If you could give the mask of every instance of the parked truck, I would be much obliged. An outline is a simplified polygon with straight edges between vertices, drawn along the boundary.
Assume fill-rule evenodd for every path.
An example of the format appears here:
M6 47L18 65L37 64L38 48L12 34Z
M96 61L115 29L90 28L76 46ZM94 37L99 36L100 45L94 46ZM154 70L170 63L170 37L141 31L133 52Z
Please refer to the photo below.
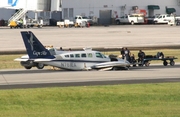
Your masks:
M74 26L74 22L67 19L63 20L65 21L59 21L58 20L57 25L59 28L63 27L67 27L65 28L69 27L73 27Z
M122 24L132 24L132 25L140 23L144 23L145 22L144 15L142 14L132 14L130 15L126 15L115 19L115 21L117 25Z
M93 20L85 16L78 15L75 17L75 21L73 21L79 25L83 22L88 23L90 24L88 25L93 25Z
M163 14L159 15L156 19L155 17L154 22L156 24L167 24L171 22L175 22L176 20L180 20L180 16L176 16L172 14Z
M63 21L58 21L57 24L58 27L73 27L71 26L80 27L88 27L89 25L93 25L93 20L86 17L80 16L82 15L77 15L74 19L74 21L69 21L71 20L66 19Z

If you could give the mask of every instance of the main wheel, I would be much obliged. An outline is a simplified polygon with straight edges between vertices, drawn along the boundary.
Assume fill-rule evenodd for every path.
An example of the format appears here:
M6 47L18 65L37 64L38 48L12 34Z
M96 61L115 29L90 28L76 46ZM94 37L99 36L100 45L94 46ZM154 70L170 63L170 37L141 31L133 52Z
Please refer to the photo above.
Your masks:
M115 71L117 70L117 67L113 67L112 70Z
M44 68L44 64L40 63L38 63L36 67L39 69L43 69Z
M131 25L134 25L134 21L131 21Z
M174 61L170 61L170 65L173 66L175 65L175 62Z
M165 60L163 63L164 66L167 66L168 64L167 60L166 62Z
M31 69L33 67L29 66L24 66L25 69Z

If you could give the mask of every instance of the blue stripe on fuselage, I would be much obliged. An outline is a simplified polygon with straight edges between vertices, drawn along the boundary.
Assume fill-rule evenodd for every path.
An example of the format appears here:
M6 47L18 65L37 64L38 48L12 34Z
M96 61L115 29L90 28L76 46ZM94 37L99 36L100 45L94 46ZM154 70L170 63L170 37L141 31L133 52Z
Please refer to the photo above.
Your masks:
M66 62L87 62L92 63L90 62L98 63L109 62L111 61L96 61L84 60L51 60L53 61Z

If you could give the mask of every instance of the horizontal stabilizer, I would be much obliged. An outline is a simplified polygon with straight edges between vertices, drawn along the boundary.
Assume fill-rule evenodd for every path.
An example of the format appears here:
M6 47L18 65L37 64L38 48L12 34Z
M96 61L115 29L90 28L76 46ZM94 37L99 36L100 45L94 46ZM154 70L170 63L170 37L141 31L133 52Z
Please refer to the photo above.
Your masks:
M13 60L16 61L25 61L23 62L30 60L28 59L17 58Z
M35 59L34 62L46 62L53 61L55 59Z

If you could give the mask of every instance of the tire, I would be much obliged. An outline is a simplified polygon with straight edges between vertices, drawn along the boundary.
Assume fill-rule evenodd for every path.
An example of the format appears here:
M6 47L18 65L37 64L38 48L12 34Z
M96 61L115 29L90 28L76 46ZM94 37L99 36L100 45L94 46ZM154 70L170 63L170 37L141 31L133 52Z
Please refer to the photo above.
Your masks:
M148 67L150 63L147 61L145 63L146 68L147 67Z
M167 66L168 64L167 60L166 62L165 60L163 63L164 66Z
M138 66L143 66L143 64L138 64Z
M43 69L44 68L44 64L40 63L37 63L36 67L39 69Z
M131 25L134 25L134 21L131 21Z
M174 61L170 61L170 65L173 66L175 65L175 62Z
M117 70L117 67L113 67L112 70L115 71Z
M120 25L120 21L118 19L116 22L117 25Z
M25 69L31 69L33 67L29 66L24 66Z
M41 28L42 28L42 25L39 25L36 27Z

